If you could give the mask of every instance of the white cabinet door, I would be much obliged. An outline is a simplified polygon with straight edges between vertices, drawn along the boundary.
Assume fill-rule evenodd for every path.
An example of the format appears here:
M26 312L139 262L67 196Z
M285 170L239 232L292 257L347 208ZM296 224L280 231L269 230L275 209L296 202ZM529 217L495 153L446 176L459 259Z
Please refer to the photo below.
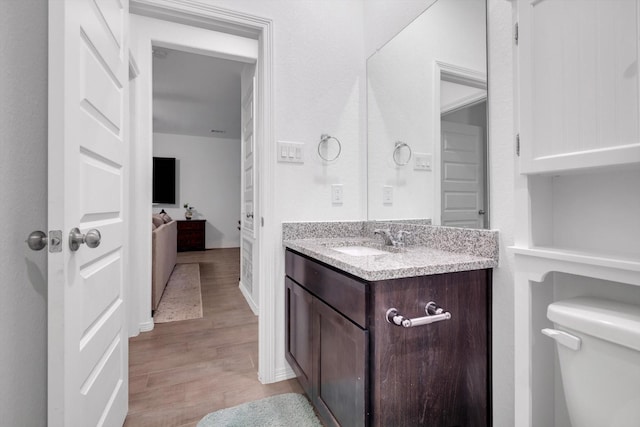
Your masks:
M638 36L639 0L520 0L518 4L519 22L518 44L520 95L520 173L543 173L636 163L640 162Z
M65 1L51 0L49 4L49 71L48 220L49 230L62 230L61 252L50 252L48 258L48 425L52 427L73 426L122 426L127 412L128 388L128 337L125 321L125 255L126 225L124 221L126 172L128 157L128 4L126 0ZM100 244L95 248L89 240L73 251L68 241L70 230L77 227L82 234L96 228L101 234Z

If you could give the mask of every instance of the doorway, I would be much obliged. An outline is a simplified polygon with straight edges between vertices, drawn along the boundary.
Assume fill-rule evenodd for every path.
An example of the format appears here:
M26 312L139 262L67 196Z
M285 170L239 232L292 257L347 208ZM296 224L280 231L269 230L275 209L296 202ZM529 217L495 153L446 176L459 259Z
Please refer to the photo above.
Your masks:
M251 284L250 269L245 266L252 263L253 232L239 219L246 216L245 199L253 200L253 122L244 123L245 98L252 99L255 68L253 64L157 46L153 46L153 90L153 152L155 177L162 173L162 169L157 167L160 159L171 159L172 185L161 185L162 179L154 180L154 214L164 212L177 222L178 252L190 249L205 249L240 248L243 276L239 283L247 302L254 311L257 305L247 284ZM158 197L167 186L176 190L163 199ZM154 252L163 240L157 234L162 230L156 230ZM164 303L160 308L172 310Z
M435 200L433 224L437 225L472 228L489 228L489 209L487 117L487 92L486 73L435 60L434 66L433 94L434 128L434 148Z
M151 45L208 55L213 51L217 57L256 64L255 95L256 144L271 139L273 123L271 113L272 93L272 23L268 20L236 13L230 18L227 11L210 6L199 8L197 14L188 6L172 3L171 8L137 4L133 2L130 8L135 15L130 16L132 31L132 50L143 75L151 71ZM151 320L149 307L150 298L147 286L151 261L146 218L151 215L150 188L149 176L151 167L152 149L150 142L152 132L150 100L152 95L148 76L139 81L137 99L142 100L138 109L141 124L137 137L139 144L135 147L132 162L137 166L135 172L137 180L132 196L132 228L131 239L132 265L136 271L132 272L132 283L143 283L138 289L134 289L130 322L131 336L148 327ZM273 247L277 237L273 236L272 193L274 178L275 153L270 150L257 150L255 180L260 183L260 193L256 194L256 204L259 209L260 226L255 228L256 239L253 270L255 279L253 285L261 287L258 306L273 307L274 291L274 252L264 249ZM275 339L275 309L261 310L259 322L259 339L260 343L258 368L260 380L264 383L277 381ZM222 28L226 33L211 31ZM151 16L160 17L164 20L151 19ZM229 33L242 34L246 37L235 36Z

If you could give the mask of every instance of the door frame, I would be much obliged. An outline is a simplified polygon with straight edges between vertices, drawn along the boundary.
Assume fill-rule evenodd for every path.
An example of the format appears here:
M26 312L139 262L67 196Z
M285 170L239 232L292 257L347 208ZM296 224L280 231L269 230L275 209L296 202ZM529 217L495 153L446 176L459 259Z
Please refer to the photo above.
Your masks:
M487 90L487 76L486 72L479 71L438 60L434 60L433 82L432 91L433 96L432 100L433 122L433 158L432 165L434 180L434 205L432 221L434 225L441 225L441 219L442 207L441 194L442 190L440 177L442 172L441 171L442 158L441 153L442 149L441 132L441 92L440 88L442 80L453 82ZM485 198L487 201L485 209L485 226L489 228L489 217L490 213L489 198L489 151L488 128L488 120L485 129L485 145L486 149L485 158L485 171L486 193ZM471 104L478 103L482 99L477 98L468 101ZM488 104L488 95L484 99Z
M287 378L277 371L276 324L276 297L275 275L276 255L280 246L276 233L274 197L276 152L271 146L274 140L273 51L273 22L269 19L229 10L192 0L131 0L130 5L130 13L157 19L244 37L258 40L258 56L256 64L256 86L254 90L257 123L255 152L257 169L256 184L259 220L257 216L258 271L254 276L256 286L260 286L259 299L260 314L259 319L259 351L258 378L263 383L270 383ZM140 216L139 220L146 225L145 211L136 211ZM149 141L143 144L150 159L152 155ZM151 239L151 227L142 227L148 237L149 243ZM147 212L147 218L151 216L151 205L149 202ZM144 281L150 281L150 274L148 278L136 276ZM145 120L152 121L149 115ZM138 194L132 190L132 195Z

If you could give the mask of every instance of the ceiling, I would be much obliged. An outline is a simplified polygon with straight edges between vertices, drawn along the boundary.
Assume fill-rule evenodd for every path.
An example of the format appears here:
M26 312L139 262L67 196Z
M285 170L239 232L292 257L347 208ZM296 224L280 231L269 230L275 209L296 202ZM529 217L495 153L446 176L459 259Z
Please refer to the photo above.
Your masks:
M165 48L154 47L153 60L153 131L160 133L235 139L240 139L241 119L241 73L244 63Z

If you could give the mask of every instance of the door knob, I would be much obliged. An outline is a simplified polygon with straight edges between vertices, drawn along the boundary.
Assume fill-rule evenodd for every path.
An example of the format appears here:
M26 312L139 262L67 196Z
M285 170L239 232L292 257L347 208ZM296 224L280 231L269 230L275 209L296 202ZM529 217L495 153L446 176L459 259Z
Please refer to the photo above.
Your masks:
M60 247L61 240L61 234L59 230L50 231L50 238L48 238L46 233L42 231L38 230L30 233L26 240L27 245L30 249L35 251L39 251L46 247L50 239L50 252L61 252L61 245Z
M82 234L78 228L74 228L70 231L69 238L69 246L72 251L77 251L82 243L86 244L90 248L95 248L99 246L101 241L101 235L98 229L93 229L89 230L86 234Z
M481 210L478 211L478 214L481 215L485 215L486 212L485 211L481 209Z
M27 244L31 250L38 251L43 249L47 245L48 241L46 233L39 231L34 231L30 233L26 241Z

